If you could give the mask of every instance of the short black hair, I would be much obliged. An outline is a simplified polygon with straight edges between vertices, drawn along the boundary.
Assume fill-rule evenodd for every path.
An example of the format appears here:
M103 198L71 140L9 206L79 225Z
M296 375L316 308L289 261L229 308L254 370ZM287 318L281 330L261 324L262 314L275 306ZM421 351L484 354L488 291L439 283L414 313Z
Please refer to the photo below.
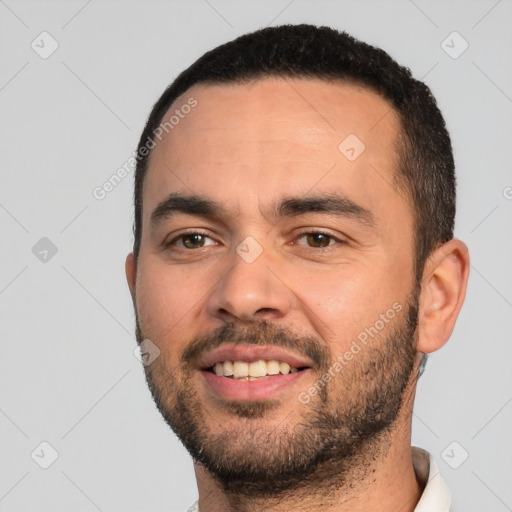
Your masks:
M138 259L142 230L142 198L144 178L147 172L150 153L147 149L147 143L162 122L164 116L175 100L196 84L220 85L225 84L244 84L263 78L299 78L346 82L364 86L379 94L390 103L398 116L401 128L396 143L397 167L393 183L406 194L414 213L415 247L415 272L417 280L421 279L425 260L436 247L452 238L455 214L455 184L454 163L450 139L443 117L429 88L422 82L413 78L410 70L400 65L383 50L360 41L346 33L328 27L300 24L265 28L239 37L206 53L179 75L164 92L151 111L138 146L134 196L134 256ZM146 146L143 156L140 151Z

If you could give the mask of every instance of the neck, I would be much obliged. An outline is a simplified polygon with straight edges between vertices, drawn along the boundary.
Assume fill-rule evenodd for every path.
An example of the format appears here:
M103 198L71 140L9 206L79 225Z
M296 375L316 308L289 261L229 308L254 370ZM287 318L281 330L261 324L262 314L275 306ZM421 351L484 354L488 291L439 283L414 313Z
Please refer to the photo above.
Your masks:
M275 512L294 510L305 512L315 511L330 512L359 512L377 509L381 512L413 512L422 492L422 486L416 478L412 461L410 440L412 408L406 418L398 418L392 431L379 442L378 447L374 444L365 451L364 449L351 460L330 462L328 467L324 464L301 487L271 498L255 498L245 495L226 494L222 487L202 465L195 463L195 469L199 492L199 504L200 512L252 511Z

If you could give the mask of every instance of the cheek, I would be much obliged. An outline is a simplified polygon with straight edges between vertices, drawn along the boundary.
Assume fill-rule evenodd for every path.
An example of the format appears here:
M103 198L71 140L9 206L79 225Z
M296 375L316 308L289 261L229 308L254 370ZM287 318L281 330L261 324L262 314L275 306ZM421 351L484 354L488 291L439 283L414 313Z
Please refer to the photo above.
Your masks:
M145 336L154 340L167 343L173 339L180 340L179 331L196 313L196 309L206 291L196 276L180 267L171 267L155 261L153 262L147 261L140 264L137 283L137 307L141 328Z
M296 283L295 290L300 290L296 295L302 310L315 330L331 347L333 354L343 353L365 328L373 325L397 301L401 303L406 291L399 280L393 279L393 273L374 263L373 265L352 265L340 266L329 271L317 272L313 275L301 274L300 284Z

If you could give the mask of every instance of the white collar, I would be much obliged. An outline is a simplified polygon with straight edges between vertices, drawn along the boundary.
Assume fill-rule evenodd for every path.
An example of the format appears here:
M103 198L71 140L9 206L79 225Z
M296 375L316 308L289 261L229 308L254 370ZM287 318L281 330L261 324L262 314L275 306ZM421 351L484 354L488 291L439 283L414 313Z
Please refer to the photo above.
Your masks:
M413 512L449 512L451 501L451 494L447 485L441 476L437 465L431 454L421 448L412 446L412 452L413 464L416 474L421 481L427 480L421 497Z
M419 480L426 483L421 497L413 512L449 512L451 501L451 493L445 482L440 475L438 467L433 457L426 451L418 447L411 447L414 470ZM186 512L200 512L197 501Z

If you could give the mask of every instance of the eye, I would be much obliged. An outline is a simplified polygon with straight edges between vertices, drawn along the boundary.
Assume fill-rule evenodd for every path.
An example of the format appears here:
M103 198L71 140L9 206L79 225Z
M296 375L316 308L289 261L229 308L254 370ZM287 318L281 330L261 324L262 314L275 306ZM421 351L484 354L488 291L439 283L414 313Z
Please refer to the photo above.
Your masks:
M322 232L308 232L302 234L298 236L297 240L299 241L305 239L308 246L314 248L323 248L331 245L335 245L336 243L341 241L337 239L332 235ZM299 242L298 245L305 245Z
M188 233L183 233L171 241L166 245L171 246L175 246L181 249L196 249L204 247L210 245L215 245L215 242L208 236L202 233L198 232L190 232Z

